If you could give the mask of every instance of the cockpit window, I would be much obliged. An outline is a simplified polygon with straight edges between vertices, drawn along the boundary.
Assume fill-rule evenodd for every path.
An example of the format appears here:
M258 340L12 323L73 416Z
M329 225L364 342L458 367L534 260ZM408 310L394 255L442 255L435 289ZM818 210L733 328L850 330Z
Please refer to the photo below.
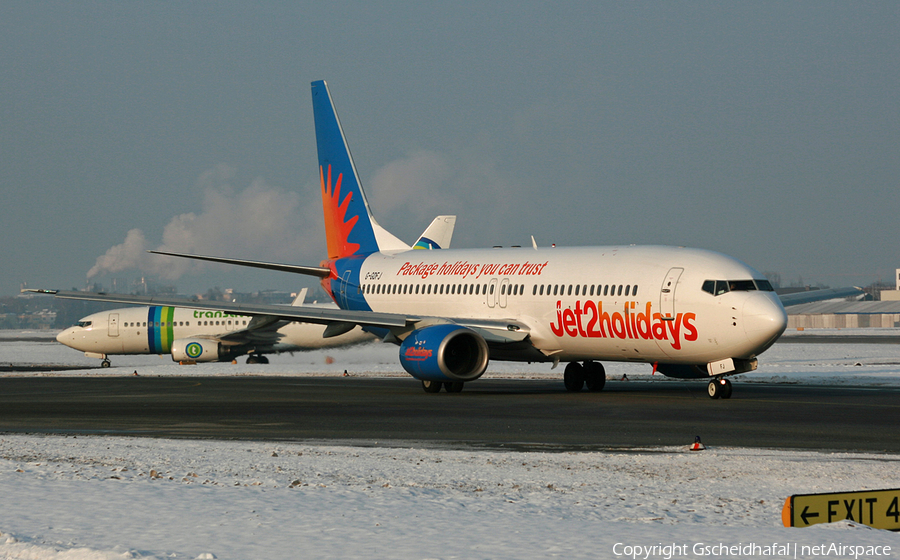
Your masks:
M755 283L751 280L733 280L729 282L729 291L754 291L757 289Z
M715 296L718 296L731 291L753 291L757 290L764 291L775 291L768 280L706 280L702 286L702 290Z
M84 328L90 327L92 325L92 321L78 321L75 325Z
M734 283L723 280L705 280L702 286L703 291L705 291L715 296L718 296L728 292L732 289L729 285Z

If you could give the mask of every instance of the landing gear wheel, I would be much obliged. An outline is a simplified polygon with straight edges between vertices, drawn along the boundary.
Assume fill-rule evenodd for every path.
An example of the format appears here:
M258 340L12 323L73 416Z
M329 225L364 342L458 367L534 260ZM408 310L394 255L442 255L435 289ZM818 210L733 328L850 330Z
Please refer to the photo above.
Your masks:
M464 386L464 382L444 382L443 386L446 392L451 393L458 393L462 391Z
M721 388L722 393L720 398L725 399L729 399L732 394L732 385L730 380L725 379L724 384Z
M730 381L726 379L716 379L710 381L708 385L708 393L711 399L716 399L720 398L725 399L730 398L732 393L732 386Z
M252 354L248 356L246 363L249 364L267 364L269 363L268 359L264 355L258 354Z
M108 368L111 366L111 362L107 359L104 359L100 364L102 368Z
M564 373L564 384L567 391L574 392L578 392L582 390L585 380L584 369L581 364L575 362L571 362L566 365Z
M585 382L588 390L592 392L598 392L603 390L606 382L606 376L604 367L600 363L591 361L585 361L583 368Z
M440 391L443 384L440 382L424 380L420 383L422 383L423 390L427 393L437 393Z

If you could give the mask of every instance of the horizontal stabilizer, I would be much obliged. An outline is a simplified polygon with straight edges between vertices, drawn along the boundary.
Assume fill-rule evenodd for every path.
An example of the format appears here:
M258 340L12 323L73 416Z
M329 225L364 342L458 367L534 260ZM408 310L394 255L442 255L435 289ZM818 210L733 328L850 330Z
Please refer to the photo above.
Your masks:
M265 262L219 257L195 255L180 253L151 250L148 253L212 262L265 269L314 276L322 278L327 278L331 272L329 268Z
M405 328L421 318L391 313L363 312L320 306L303 305L295 306L199 301L195 301L163 296L134 296L130 295L53 290L28 289L27 292L53 295L63 299L67 299L139 305L158 305L217 311L259 317L261 321L287 320L321 324L342 323L352 323L357 325L390 328Z

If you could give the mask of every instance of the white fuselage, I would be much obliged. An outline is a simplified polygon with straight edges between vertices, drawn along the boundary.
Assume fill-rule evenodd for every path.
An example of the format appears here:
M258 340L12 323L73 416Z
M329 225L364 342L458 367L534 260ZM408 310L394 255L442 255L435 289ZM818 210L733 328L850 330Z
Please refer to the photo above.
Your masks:
M786 314L780 300L759 272L731 257L705 250L655 246L598 247L415 251L392 254L378 253L366 257L360 266L359 287L349 285L333 294L340 307L463 319L510 320L527 326L533 346L548 357L562 361L601 360L705 364L727 358L753 359L778 339L786 325ZM709 287L708 281L727 287L730 281L735 289L716 295Z

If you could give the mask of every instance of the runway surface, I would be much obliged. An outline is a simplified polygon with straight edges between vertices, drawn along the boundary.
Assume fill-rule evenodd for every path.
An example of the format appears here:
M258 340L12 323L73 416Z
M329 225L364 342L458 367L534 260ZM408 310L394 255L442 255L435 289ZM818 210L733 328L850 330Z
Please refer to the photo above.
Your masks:
M198 438L272 440L329 440L360 445L407 445L504 449L583 450L653 446L689 445L697 434L710 446L731 446L900 452L896 428L900 419L900 388L735 383L732 399L715 401L707 397L705 382L609 382L603 393L567 393L560 381L487 379L469 384L461 394L425 394L416 380L401 378L255 377L118 377L0 378L0 432L79 433Z

